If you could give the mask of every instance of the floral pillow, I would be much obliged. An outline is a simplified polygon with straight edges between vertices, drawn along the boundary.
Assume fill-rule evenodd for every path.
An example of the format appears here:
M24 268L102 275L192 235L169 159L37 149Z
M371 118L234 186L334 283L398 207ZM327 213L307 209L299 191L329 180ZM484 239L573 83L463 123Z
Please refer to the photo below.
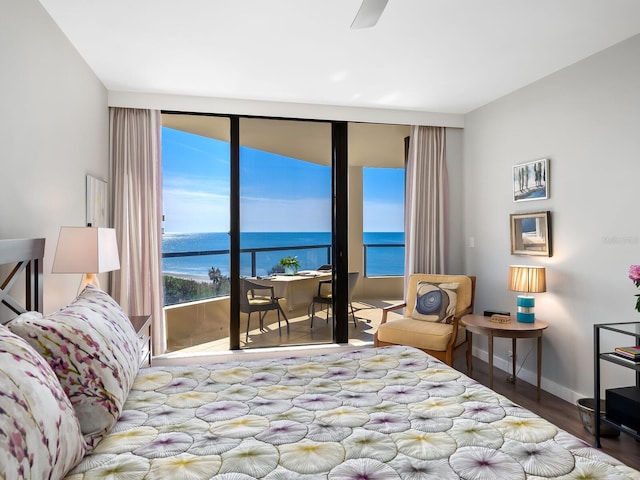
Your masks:
M423 281L417 284L416 304L412 314L412 318L425 321L444 323L450 323L455 315L457 303L457 295L458 283L435 283Z
M71 404L53 371L44 359L23 339L10 332L5 326L0 326L0 478L60 479L83 458L85 450L85 444L76 415Z
M139 368L139 346L135 332L127 316L116 302L106 293L89 284L71 304L59 311L43 317L36 312L28 312L9 322L8 327L30 343L49 363L58 377L76 412L89 452L117 420Z

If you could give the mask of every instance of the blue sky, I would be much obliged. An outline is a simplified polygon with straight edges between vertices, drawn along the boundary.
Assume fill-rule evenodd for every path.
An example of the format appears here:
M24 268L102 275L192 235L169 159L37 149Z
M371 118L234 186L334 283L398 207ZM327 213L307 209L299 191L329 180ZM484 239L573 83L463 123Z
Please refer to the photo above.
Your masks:
M331 231L331 168L249 148L241 147L241 231L310 231ZM227 232L229 228L229 145L225 142L164 127L162 134L164 226L165 232ZM402 169L368 169L364 169L364 231L403 231L403 198L402 185L404 173Z

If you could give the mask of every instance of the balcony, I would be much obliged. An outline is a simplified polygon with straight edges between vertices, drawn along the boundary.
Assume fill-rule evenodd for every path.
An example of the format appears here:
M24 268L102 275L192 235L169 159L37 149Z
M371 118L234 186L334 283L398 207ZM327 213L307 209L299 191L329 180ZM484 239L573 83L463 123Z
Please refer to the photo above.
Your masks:
M176 296L165 306L168 346L167 352L176 355L186 355L229 350L229 315L228 276L220 275L220 270L212 267L209 271L209 279L203 276L178 275L182 285L200 284L208 289L208 293L200 291L199 295L208 295L208 298L190 299L183 298L175 303ZM257 314L252 316L248 339L245 334L247 329L246 314L241 314L241 348L251 348L331 343L333 338L331 317L327 322L325 311L317 312L311 327L308 305L287 305L286 300L281 300L289 321L288 332L284 320L279 330L276 313L270 312L265 316L263 332L259 328ZM371 344L381 316L381 308L399 302L402 297L403 279L401 275L374 276L376 268L364 262L362 271L368 273L360 278L354 296L353 304L357 323L349 314L349 343L356 345ZM330 245L322 244L241 249L241 273L247 276L265 275L268 271L268 265L274 265L273 259L297 253L303 266L314 268L330 259ZM207 271L209 265L228 265L229 250L212 250L206 251L164 253L163 259L189 257L201 259L202 271ZM397 251L405 246L397 244L363 244L362 258L372 258L366 253L373 249L391 252L388 256L398 255ZM165 273L165 286L168 276L175 278L175 274ZM173 296L168 288L164 295ZM312 260L305 260L308 253Z

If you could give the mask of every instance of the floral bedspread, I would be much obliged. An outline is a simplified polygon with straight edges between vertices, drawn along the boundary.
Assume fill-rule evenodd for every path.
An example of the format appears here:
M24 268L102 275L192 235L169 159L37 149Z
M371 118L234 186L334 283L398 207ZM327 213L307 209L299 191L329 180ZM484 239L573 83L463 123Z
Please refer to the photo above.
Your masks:
M104 479L266 479L280 480L471 479L640 479L639 473L421 351L406 347L384 347L307 357L176 367L156 367L140 370L118 423L86 458L66 477L73 480Z

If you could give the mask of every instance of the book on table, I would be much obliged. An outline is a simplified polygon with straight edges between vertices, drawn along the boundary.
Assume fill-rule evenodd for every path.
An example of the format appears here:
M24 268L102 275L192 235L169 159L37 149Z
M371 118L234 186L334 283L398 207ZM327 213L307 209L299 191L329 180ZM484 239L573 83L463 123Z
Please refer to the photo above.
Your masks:
M640 346L626 346L622 347L616 347L615 352L620 355L628 358L636 360L640 360Z

